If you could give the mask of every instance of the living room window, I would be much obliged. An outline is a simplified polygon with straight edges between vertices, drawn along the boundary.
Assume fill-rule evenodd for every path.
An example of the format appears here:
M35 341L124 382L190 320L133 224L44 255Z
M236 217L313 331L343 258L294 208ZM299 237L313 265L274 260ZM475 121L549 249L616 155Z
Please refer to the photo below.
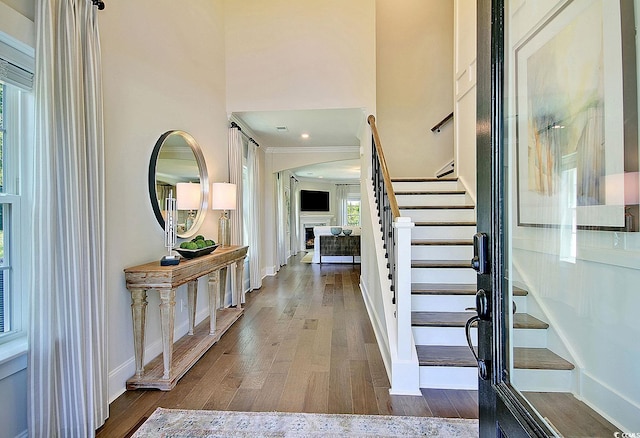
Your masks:
M22 258L28 256L21 248L20 242L24 242L23 234L26 230L30 216L23 212L24 205L22 181L25 176L21 172L26 152L32 140L31 135L33 131L33 97L31 86L33 74L25 68L24 55L16 60L2 56L12 53L9 47L0 44L0 99L0 345L24 336L27 324L27 300L25 284L26 274L25 264Z
M347 226L360 226L361 222L361 212L360 214L361 206L361 200L358 194L358 197L352 196L347 197Z

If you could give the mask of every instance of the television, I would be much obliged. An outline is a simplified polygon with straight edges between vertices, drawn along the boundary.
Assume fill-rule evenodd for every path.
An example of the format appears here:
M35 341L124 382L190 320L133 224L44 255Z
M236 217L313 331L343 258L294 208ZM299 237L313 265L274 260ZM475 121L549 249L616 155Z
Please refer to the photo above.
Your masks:
M300 194L301 198L300 210L304 212L316 212L320 211L325 212L330 212L329 196L329 192L323 191L301 190Z

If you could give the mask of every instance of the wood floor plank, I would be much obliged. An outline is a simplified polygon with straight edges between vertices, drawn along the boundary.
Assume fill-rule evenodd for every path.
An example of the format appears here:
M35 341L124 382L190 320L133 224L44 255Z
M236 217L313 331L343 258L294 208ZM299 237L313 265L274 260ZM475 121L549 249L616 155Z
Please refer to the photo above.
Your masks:
M353 413L358 414L375 414L378 412L374 389L371 381L371 377L368 364L365 360L350 360L350 371L351 389L353 405Z
M329 372L321 372L315 371L310 374L309 383L306 390L304 399L303 412L318 413L326 412L328 408L329 396Z
M447 390L439 389L429 389L423 388L421 391L425 400L434 416L446 418L455 418L459 416L459 413L447 395Z
M445 392L449 399L458 413L458 416L462 418L478 418L479 413L478 408L478 402L477 391L455 390Z
M287 379L287 373L269 373L269 374L261 390L258 394L251 407L248 411L265 412L276 411Z

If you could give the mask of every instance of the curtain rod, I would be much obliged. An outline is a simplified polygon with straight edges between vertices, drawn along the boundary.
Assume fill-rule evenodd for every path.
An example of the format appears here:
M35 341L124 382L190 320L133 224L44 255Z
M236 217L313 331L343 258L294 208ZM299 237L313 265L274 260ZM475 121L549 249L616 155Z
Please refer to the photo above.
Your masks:
M254 144L258 147L260 147L260 145L252 138L242 131L242 129L236 122L232 121L231 123L231 127L233 128L237 128L240 132L240 133L246 137L249 141L250 142Z
M94 6L95 6L99 9L97 10L101 10L105 9L105 4L103 1L99 0L91 0Z

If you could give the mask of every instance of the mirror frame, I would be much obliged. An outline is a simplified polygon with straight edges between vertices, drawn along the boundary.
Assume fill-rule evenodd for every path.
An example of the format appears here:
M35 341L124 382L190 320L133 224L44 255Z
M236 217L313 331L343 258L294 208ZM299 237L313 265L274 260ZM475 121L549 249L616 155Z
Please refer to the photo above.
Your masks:
M156 183L156 174L157 162L161 149L167 138L173 135L178 135L182 137L189 146L193 153L198 166L201 189L201 202L192 227L184 233L176 233L179 238L189 238L196 234L202 224L209 205L209 191L208 174L205 160L200 147L193 137L185 131L179 130L170 130L161 135L155 145L150 159L148 175L149 194L152 207L156 218L162 229L165 230L165 221L163 217L157 196Z

